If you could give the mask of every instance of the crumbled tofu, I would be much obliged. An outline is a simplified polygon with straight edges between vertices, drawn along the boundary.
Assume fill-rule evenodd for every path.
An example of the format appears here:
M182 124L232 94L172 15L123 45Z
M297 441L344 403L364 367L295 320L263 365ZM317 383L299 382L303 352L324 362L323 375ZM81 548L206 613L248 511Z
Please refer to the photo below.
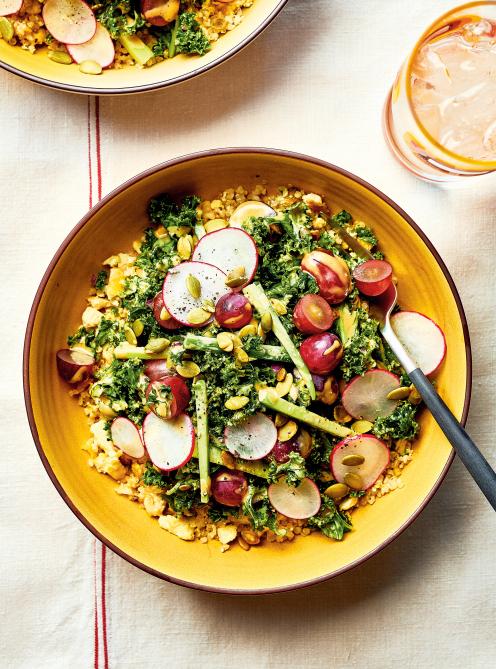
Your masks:
M315 210L320 210L323 204L321 196L317 194L313 193L308 193L303 196L302 200L310 209Z
M157 516L161 516L165 508L165 502L160 495L152 493L146 493L143 500L144 507L147 513L152 517Z
M122 269L118 267L112 267L109 274L109 279L105 290L108 298L111 300L121 294L124 287L124 283L125 279L124 274Z
M98 447L110 455L114 453L115 450L112 442L106 429L106 421L101 420L91 425L90 430L93 435L95 443Z
M159 525L163 528L181 539L187 541L192 541L194 538L194 530L188 523L172 515L163 515L158 518Z
M107 474L117 481L125 477L127 473L125 466L120 461L116 451L112 456L102 452L94 459L94 465L97 471L101 473Z
M88 306L84 311L82 315L82 324L86 327L97 327L102 319L103 318L103 314L92 306Z
M226 525L217 528L217 535L219 540L222 544L227 545L235 539L237 535L237 530L236 526L232 525Z
M96 296L92 296L88 298L88 302L90 306L98 310L100 310L111 306L111 302L109 300Z

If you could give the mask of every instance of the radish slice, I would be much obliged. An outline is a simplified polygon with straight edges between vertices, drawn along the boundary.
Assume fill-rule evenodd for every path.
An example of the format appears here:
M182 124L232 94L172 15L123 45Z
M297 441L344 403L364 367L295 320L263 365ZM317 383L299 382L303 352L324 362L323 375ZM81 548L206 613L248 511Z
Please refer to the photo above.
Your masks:
M264 203L259 201L246 201L239 205L230 217L229 222L231 227L241 228L244 222L251 217L272 217L276 215L276 212L271 207Z
M165 278L162 291L164 304L170 315L183 325L197 327L205 324L213 318L213 314L209 313L203 322L193 323L188 320L188 316L192 310L202 309L205 301L209 300L214 306L220 297L230 291L225 284L226 276L219 268L207 263L188 261L181 264L169 270ZM197 278L201 286L201 293L199 298L194 298L188 289L187 280L189 275Z
M276 444L277 438L277 430L273 422L265 415L261 413L257 413L236 426L230 426L225 429L224 436L225 445L230 453L243 459L250 460L258 460L268 455Z
M18 12L22 6L23 0L0 0L0 16L6 16Z
M143 424L143 439L149 455L154 465L165 472L177 469L184 465L191 459L194 449L195 436L192 422L187 414L182 414L176 418L168 420L161 419L152 412L147 415Z
M390 320L392 328L409 355L426 375L430 375L437 371L445 357L447 348L444 334L440 327L432 320L423 314L412 311L402 311L393 315Z
M123 451L128 456L139 459L144 456L145 452L144 446L138 428L128 418L122 417L118 417L112 422L111 429L111 434L112 440L116 447Z
M80 63L86 60L91 60L100 64L103 69L110 66L114 60L115 52L114 44L107 29L104 26L97 22L95 35L90 40L82 44L67 44L66 47L68 52L76 63Z
M194 261L207 262L218 267L227 274L232 270L241 266L245 268L246 281L236 289L240 289L252 281L258 266L258 254L255 242L249 234L238 228L225 228L205 235L201 239L194 250L192 258Z
M389 416L395 409L399 401L387 399L389 393L400 386L400 380L396 375L385 370L374 369L367 372L362 376L356 376L346 386L342 395L342 403L347 412L354 418L368 420L373 422L376 418Z
M43 19L47 29L55 39L65 44L77 45L87 42L95 35L96 29L96 20L92 11L86 3L81 0L47 0L43 6Z
M345 475L351 473L359 475L363 482L363 490L370 489L387 467L390 461L390 452L387 446L384 442L369 434L363 434L349 437L338 443L331 452L330 463L332 473L337 482L346 484ZM342 461L344 457L350 455L361 455L364 459L363 463L358 465L344 465Z
M310 478L304 478L298 487L293 487L289 486L283 481L271 484L268 489L269 500L276 511L289 518L298 520L308 518L318 513L321 505L321 497L317 486Z

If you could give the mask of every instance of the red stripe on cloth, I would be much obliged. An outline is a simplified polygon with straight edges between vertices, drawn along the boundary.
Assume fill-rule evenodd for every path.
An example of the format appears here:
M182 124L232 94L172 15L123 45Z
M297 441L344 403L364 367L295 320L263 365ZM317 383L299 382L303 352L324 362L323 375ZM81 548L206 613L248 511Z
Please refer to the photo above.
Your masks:
M102 543L101 564L101 590L102 612L103 645L104 657L104 669L109 669L108 654L107 631L106 608L106 548Z
M94 583L94 669L99 669L99 644L98 621L97 591L96 558L96 539L93 539L93 561Z

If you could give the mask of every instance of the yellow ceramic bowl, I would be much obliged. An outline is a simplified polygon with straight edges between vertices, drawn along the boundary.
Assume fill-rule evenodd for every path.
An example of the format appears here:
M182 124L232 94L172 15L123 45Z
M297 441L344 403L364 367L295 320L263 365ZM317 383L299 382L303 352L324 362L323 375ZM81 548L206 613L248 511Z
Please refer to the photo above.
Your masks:
M20 48L11 46L0 38L0 66L7 70L37 83L54 88L78 93L99 95L106 94L129 94L159 89L183 81L206 71L231 57L245 46L266 28L284 6L288 0L257 0L252 7L245 10L243 21L234 29L220 38L203 57L179 55L169 61L165 61L144 69L132 66L117 70L111 69L98 76L82 74L76 64L64 65L53 62L48 58L46 49L40 49L34 55Z
M129 247L147 225L146 209L149 198L164 191L176 196L193 192L210 199L223 189L241 184L249 186L264 180L272 187L290 183L326 196L333 209L344 208L373 227L398 279L401 306L426 313L438 322L447 336L448 354L437 379L439 391L458 418L465 422L470 401L471 363L467 326L458 294L446 268L435 249L409 217L387 197L353 175L324 162L296 154L260 149L232 149L207 152L180 158L148 170L121 186L92 209L68 236L53 259L39 287L30 316L25 343L24 376L27 409L34 439L45 468L61 495L80 520L111 549L135 565L166 580L203 589L239 593L267 592L295 588L330 578L362 562L389 543L412 522L433 495L445 475L454 455L451 447L427 411L422 411L421 432L413 460L403 474L404 487L353 514L354 530L338 543L317 534L286 544L271 544L246 552L237 547L221 555L218 544L187 543L166 532L139 507L114 492L115 482L87 466L87 457L80 447L90 435L82 409L67 395L68 386L57 377L54 352L65 345L66 336L78 326L85 303L89 278L104 258Z

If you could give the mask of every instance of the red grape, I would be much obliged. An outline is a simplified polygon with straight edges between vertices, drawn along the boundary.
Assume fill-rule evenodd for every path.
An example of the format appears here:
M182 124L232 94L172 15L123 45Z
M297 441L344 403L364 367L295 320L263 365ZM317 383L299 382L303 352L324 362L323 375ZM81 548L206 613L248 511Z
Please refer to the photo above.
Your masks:
M300 353L305 363L311 372L315 374L324 375L330 373L339 363L343 354L343 349L340 340L335 334L327 333L323 333L318 335L314 335L304 340L300 346Z
M78 383L92 374L93 368L95 361L92 355L81 350L75 349L63 349L56 352L56 362L59 375L66 381L70 383Z
M351 287L351 282L350 273L347 265L344 260L325 250L314 250L304 255L301 264L301 269L313 276L317 283L319 288L319 294L331 304L336 304L341 302L345 299L349 292Z
M385 292L392 282L392 267L387 261L381 260L368 260L356 266L353 272L353 276L356 286L361 293L367 296L378 296Z
M152 360L146 360L144 369L146 375L150 381L155 381L173 375L172 370L168 366L166 360L162 359L156 359Z
M181 324L168 313L165 307L163 299L162 291L160 291L155 297L153 301L153 313L156 320L159 325L163 328L167 330L175 330L181 327ZM164 315L167 318L163 318Z
M294 310L293 319L296 326L303 334L319 334L329 329L334 321L336 316L329 304L323 297L313 294L307 294L298 301Z
M243 294L231 292L224 295L217 301L215 312L215 317L218 323L223 327L230 329L238 329L243 327L249 323L252 318L252 308L247 298Z
M148 386L146 392L146 396L154 413L160 417L168 420L175 417L184 412L189 403L191 395L187 385L181 377L177 376L169 376L151 382ZM150 396L153 391L153 397Z
M179 9L179 0L175 2L168 0L141 0L141 12L148 23L149 23L155 26L163 27L175 19Z
M308 431L302 428L301 428L295 437L285 442L277 441L270 454L279 463L283 463L288 461L291 452L296 452L306 459L310 453L312 446L312 438Z
M242 472L235 470L222 470L213 477L211 489L213 497L218 503L225 506L236 507L241 505L248 488L248 484L245 476Z

